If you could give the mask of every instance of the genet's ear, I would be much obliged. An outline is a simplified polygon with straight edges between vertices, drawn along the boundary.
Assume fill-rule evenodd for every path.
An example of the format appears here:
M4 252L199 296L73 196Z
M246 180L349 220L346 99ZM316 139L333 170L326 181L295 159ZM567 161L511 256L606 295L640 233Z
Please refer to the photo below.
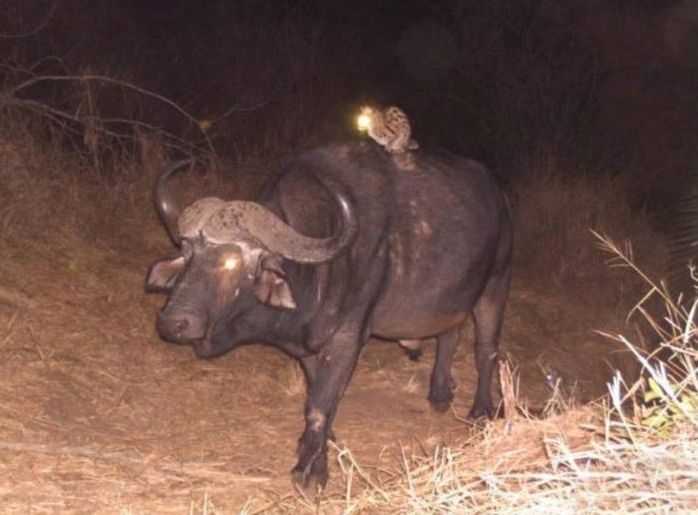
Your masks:
M185 258L181 255L176 256L165 258L153 263L149 269L146 281L146 291L151 292L162 292L167 293L171 291L179 275L185 267Z
M281 265L281 258L278 256L267 256L261 261L260 270L254 283L254 292L258 300L263 303L274 307L286 309L293 309L297 308L290 286L287 281Z

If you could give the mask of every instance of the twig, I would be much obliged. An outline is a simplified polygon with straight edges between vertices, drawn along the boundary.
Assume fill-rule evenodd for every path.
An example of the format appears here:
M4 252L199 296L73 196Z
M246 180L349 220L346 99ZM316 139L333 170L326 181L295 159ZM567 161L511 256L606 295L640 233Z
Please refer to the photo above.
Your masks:
M202 465L206 463L197 462L173 464L165 463L152 463L155 457L151 456L136 458L132 458L123 455L126 450L101 451L85 446L50 445L44 444L0 441L0 449L7 451L79 457L110 461L125 466L142 465L152 465L156 469L162 472L180 475L189 468ZM271 478L245 475L230 474L229 471L221 471L226 477L226 481L234 480L258 483L268 482Z
M37 33L45 27L48 23L52 17L57 7L58 3L57 1L52 3L50 8L47 13L41 21L33 28L25 32L15 33L0 33L0 38L5 39L18 39L28 37L33 35Z
M32 306L32 299L25 294L10 290L1 286L0 287L0 300L8 303L14 306L25 308Z
M72 115L38 102L17 97L18 93L34 85L44 82L75 82L94 81L123 87L159 101L172 108L199 129L210 152L217 160L218 156L214 146L207 133L196 118L191 115L175 102L164 96L126 81L107 76L87 74L78 76L74 75L48 75L33 77L24 81L19 84L0 93L0 97L4 103L24 105L31 105L45 110L57 116L76 121L81 121L77 115Z

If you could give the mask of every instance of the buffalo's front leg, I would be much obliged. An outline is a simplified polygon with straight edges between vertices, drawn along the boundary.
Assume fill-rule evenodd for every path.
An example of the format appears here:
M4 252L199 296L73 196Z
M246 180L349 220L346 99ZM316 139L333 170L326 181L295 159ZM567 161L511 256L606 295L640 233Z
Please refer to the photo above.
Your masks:
M356 363L359 351L358 334L350 337L345 336L335 337L318 353L313 383L309 385L309 391L305 411L306 426L299 442L298 461L292 472L296 483L304 487L315 484L324 486L328 478L327 455L327 441L331 434L331 428L338 404L347 386Z

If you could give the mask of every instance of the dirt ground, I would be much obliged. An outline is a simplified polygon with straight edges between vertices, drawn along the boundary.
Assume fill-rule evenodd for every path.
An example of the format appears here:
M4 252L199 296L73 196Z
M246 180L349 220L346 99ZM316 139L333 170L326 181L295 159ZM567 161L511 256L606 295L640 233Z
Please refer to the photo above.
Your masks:
M146 221L125 218L122 230L97 236L76 234L70 227L49 237L7 231L0 233L0 511L4 513L167 513L204 512L207 506L224 513L276 509L277 502L293 495L289 471L294 464L296 443L303 426L304 379L296 364L277 350L253 344L212 361L197 360L190 348L162 343L154 329L154 316L164 298L143 293L147 265L170 248L154 216ZM426 398L434 348L430 344L419 362L410 361L393 342L371 342L362 355L334 425L338 445L348 448L366 470L399 460L399 444L417 444L426 449L463 440L470 432L464 418L471 404L475 378L471 335L469 330L456 358L455 376L459 384L453 411L440 416L431 411ZM503 354L519 367L521 397L539 411L551 395L544 375L559 376L564 393L582 403L604 393L614 357L610 343L590 330L605 322L592 312L583 317L573 311L574 295L566 303L521 274L515 274L502 342ZM343 485L332 449L330 491L339 492Z

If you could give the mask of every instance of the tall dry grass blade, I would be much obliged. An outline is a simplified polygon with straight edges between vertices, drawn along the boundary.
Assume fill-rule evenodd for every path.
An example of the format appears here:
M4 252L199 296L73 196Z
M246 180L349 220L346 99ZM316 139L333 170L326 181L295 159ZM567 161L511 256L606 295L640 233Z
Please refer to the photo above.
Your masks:
M518 409L519 404L518 399L518 381L515 379L509 363L506 359L500 359L498 363L498 368L502 397L502 401L507 430L507 432L511 432L511 426L520 416Z

